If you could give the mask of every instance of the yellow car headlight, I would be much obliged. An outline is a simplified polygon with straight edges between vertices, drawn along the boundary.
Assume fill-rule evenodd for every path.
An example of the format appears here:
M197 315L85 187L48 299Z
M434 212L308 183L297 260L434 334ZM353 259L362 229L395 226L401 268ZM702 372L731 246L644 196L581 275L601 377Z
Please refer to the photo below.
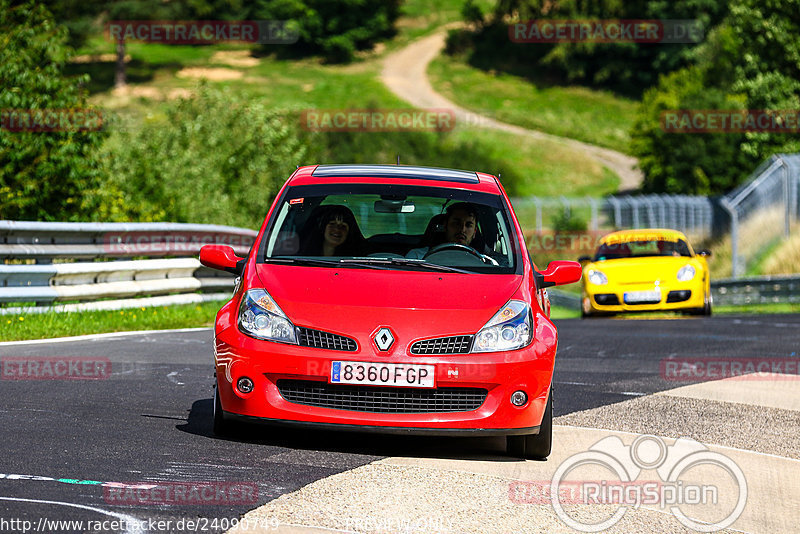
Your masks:
M591 283L595 285L605 285L608 283L608 279L606 275L602 271L596 270L589 270L587 273L588 278Z
M687 264L678 270L677 277L678 281L684 282L692 280L695 276L696 272L695 268L691 265Z

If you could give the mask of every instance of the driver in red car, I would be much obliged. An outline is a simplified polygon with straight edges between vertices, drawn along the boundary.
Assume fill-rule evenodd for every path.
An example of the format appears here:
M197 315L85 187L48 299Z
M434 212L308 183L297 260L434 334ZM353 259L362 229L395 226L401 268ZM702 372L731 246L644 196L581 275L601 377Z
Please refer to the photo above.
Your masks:
M448 207L446 211L446 218L444 224L444 242L454 243L469 246L472 242L476 234L477 228L477 211L472 204L464 202L459 202ZM431 247L441 243L435 242L427 246L410 250L406 256L407 258L416 259L422 259L427 254Z

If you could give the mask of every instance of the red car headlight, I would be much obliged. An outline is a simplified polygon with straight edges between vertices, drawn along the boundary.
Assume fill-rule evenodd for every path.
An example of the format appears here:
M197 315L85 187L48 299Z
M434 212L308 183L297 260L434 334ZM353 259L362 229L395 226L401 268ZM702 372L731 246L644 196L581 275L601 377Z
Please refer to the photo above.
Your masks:
M270 295L263 289L251 289L244 294L240 304L238 321L239 329L247 335L260 339L286 343L297 344L297 340L294 326Z
M519 349L528 345L532 338L531 317L530 308L525 302L517 300L511 300L496 314L486 324L475 336L472 352L495 352Z

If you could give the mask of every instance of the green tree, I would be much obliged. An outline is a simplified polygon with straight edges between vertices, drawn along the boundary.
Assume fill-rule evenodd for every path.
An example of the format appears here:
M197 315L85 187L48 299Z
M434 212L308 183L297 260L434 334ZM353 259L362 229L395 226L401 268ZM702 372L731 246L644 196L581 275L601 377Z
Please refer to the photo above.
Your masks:
M731 5L731 10L726 23L738 37L739 48L734 68L734 81L729 89L734 93L744 93L747 98L747 108L753 110L800 110L800 0L735 0ZM796 134L748 133L741 149L754 159L761 160L777 152L795 152L800 150L800 137Z
M552 79L606 87L621 93L637 96L658 81L658 76L691 64L692 45L677 43L619 43L579 42L524 44L510 42L508 35L508 24L535 19L599 20L603 19L696 20L707 30L720 22L727 12L727 2L722 0L690 0L682 2L666 2L662 0L564 0L557 2L546 0L498 0L491 18L472 37L474 49L470 51L470 62L478 67L509 71L517 75ZM451 40L452 45L450 50L464 49L462 37L453 36Z
M660 113L667 110L712 110L716 109L763 110L800 110L800 0L734 0L730 6L730 13L723 22L710 33L706 42L692 51L693 66L662 78L658 86L645 94L632 134L634 153L640 157L640 165L645 175L644 188L649 191L682 193L717 194L725 192L734 187L751 172L754 166L775 153L800 151L800 137L795 133L773 133L769 132L681 134L663 132Z
M86 95L81 86L88 77L70 78L63 75L63 69L70 53L66 29L57 25L45 7L34 2L12 6L9 0L0 0L0 109L5 123L0 128L0 218L28 220L63 220L84 218L92 209L86 204L87 192L98 184L103 174L96 152L104 137L104 133L59 126L57 131L31 131L27 126L16 132L9 122L11 116L30 116L56 109L63 116L70 110L86 109Z
M709 88L705 85L702 71L697 67L690 67L662 77L658 86L646 92L639 110L632 134L632 150L639 158L639 164L644 174L643 191L648 192L683 194L716 194L727 190L738 184L743 168L750 168L755 162L741 151L740 146L745 137L740 134L670 133L662 128L662 112L676 110L741 109L744 99L733 97L718 89Z
M251 18L262 20L290 20L296 23L299 33L299 41L291 49L323 54L329 61L340 62L350 61L356 51L370 49L376 42L395 35L394 24L400 13L401 0L256 0L248 12ZM281 45L277 50L287 52L287 47ZM267 50L275 50L267 46Z

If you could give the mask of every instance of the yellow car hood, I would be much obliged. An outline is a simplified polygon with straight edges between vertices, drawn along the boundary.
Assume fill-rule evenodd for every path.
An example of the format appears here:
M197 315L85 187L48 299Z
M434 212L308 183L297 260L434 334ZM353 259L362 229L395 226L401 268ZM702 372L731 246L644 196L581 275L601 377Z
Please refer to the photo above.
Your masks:
M585 268L584 274L589 270L598 270L604 273L611 284L631 284L652 282L656 280L666 280L675 281L679 270L685 265L690 264L696 269L696 278L702 279L702 275L705 268L697 258L664 256L655 256L651 257L613 259L589 263Z

